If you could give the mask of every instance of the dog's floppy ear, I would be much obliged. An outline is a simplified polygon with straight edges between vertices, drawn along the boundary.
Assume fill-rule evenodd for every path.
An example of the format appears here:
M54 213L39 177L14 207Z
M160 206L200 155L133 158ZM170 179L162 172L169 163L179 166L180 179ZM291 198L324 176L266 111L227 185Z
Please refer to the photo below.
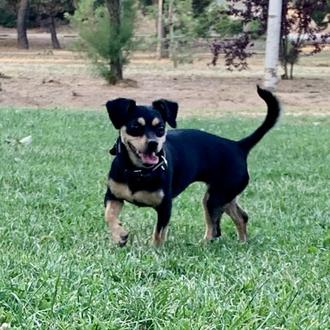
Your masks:
M119 129L126 123L129 112L133 110L136 106L136 102L134 100L122 98L118 98L113 100L109 100L106 104L106 106L108 113L110 119L116 129Z
M157 100L152 103L153 108L154 108L159 111L162 117L172 128L176 128L177 125L176 120L177 115L178 111L178 103L171 101L163 99L159 99L161 100Z

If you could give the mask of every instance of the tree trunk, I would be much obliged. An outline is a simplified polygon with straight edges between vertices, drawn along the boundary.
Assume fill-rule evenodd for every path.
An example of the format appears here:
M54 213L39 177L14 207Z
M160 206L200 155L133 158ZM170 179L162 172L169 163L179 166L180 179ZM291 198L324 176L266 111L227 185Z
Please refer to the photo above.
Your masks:
M109 13L111 24L115 33L115 34L119 35L120 33L121 22L120 17L120 0L106 0L106 5ZM123 69L122 56L122 52L118 50L118 54L112 58L111 59L110 68L111 72L110 76L108 80L110 84L117 84L115 83L123 79L123 72L122 67Z
M265 69L265 79L264 83L265 87L271 89L275 89L278 81L277 74L277 68L279 56L279 50L281 29L282 7L282 1L274 0L270 0L269 3L268 13L267 32L266 46Z
M285 36L282 38L281 45L281 60L284 72L284 74L280 77L284 80L286 80L289 78L288 75L288 55L287 57L288 49L288 43L287 36Z
M61 47L59 41L57 37L56 27L55 18L52 16L50 16L49 19L49 29L51 36L52 45L54 49L60 49Z
M294 79L293 78L293 73L294 63L290 63L290 80Z
M122 66L122 62L120 58L119 58L112 60L111 63L110 62L111 74L108 80L110 84L116 84L118 81L123 80L123 73Z
M169 29L169 55L172 61L175 68L177 67L177 50L175 37L174 32L173 12L174 10L174 0L170 0L169 3L168 15Z
M164 34L163 13L163 0L158 0L158 7L157 26L157 48L156 52L157 54L157 58L160 59L165 57L164 50Z
M17 44L18 48L24 49L28 49L29 45L27 37L27 31L26 23L29 4L29 0L21 0L20 2L18 11L17 16Z

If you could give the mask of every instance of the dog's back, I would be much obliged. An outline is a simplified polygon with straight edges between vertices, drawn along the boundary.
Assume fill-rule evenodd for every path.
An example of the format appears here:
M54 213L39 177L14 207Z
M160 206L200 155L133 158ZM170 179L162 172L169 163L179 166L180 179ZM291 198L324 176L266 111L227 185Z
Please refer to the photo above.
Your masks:
M169 131L167 135L166 149L168 154L169 168L173 173L172 189L173 197L177 196L183 190L191 183L197 181L201 181L209 184L218 181L223 183L228 178L236 178L242 174L246 173L246 159L245 154L240 148L237 142L226 139L203 131L191 129L182 129L178 130Z

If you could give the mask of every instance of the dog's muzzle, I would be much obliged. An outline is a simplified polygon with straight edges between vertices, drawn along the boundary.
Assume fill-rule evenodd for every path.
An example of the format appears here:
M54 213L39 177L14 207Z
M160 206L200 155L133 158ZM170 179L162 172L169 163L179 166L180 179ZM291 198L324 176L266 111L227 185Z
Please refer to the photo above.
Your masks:
M149 140L147 146L147 153L152 153L157 151L158 146L158 142L155 140Z
M154 141L149 141L152 142L153 142L149 148L149 142L148 142L146 151L144 152L137 150L129 141L128 144L129 148L130 148L145 166L149 166L157 164L159 162L159 158L157 154L156 153L158 145L158 142ZM150 147L151 149L151 150L149 149Z

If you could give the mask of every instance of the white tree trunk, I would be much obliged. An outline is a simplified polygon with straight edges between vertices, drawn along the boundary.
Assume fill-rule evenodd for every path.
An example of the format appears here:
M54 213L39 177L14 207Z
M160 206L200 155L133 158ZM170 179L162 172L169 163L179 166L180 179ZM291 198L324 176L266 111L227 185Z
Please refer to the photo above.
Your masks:
M269 0L268 18L267 27L266 51L265 64L265 77L264 86L269 89L275 90L278 80L277 72L277 68L279 57L280 36L281 30L282 3L282 0Z
M169 32L169 56L173 62L175 68L176 66L177 68L176 51L176 42L174 39L174 21L173 23L174 0L169 0L168 18Z
M163 56L163 52L164 42L163 37L164 39L163 30L163 0L158 0L158 11L157 30L157 55L158 59L161 59Z

